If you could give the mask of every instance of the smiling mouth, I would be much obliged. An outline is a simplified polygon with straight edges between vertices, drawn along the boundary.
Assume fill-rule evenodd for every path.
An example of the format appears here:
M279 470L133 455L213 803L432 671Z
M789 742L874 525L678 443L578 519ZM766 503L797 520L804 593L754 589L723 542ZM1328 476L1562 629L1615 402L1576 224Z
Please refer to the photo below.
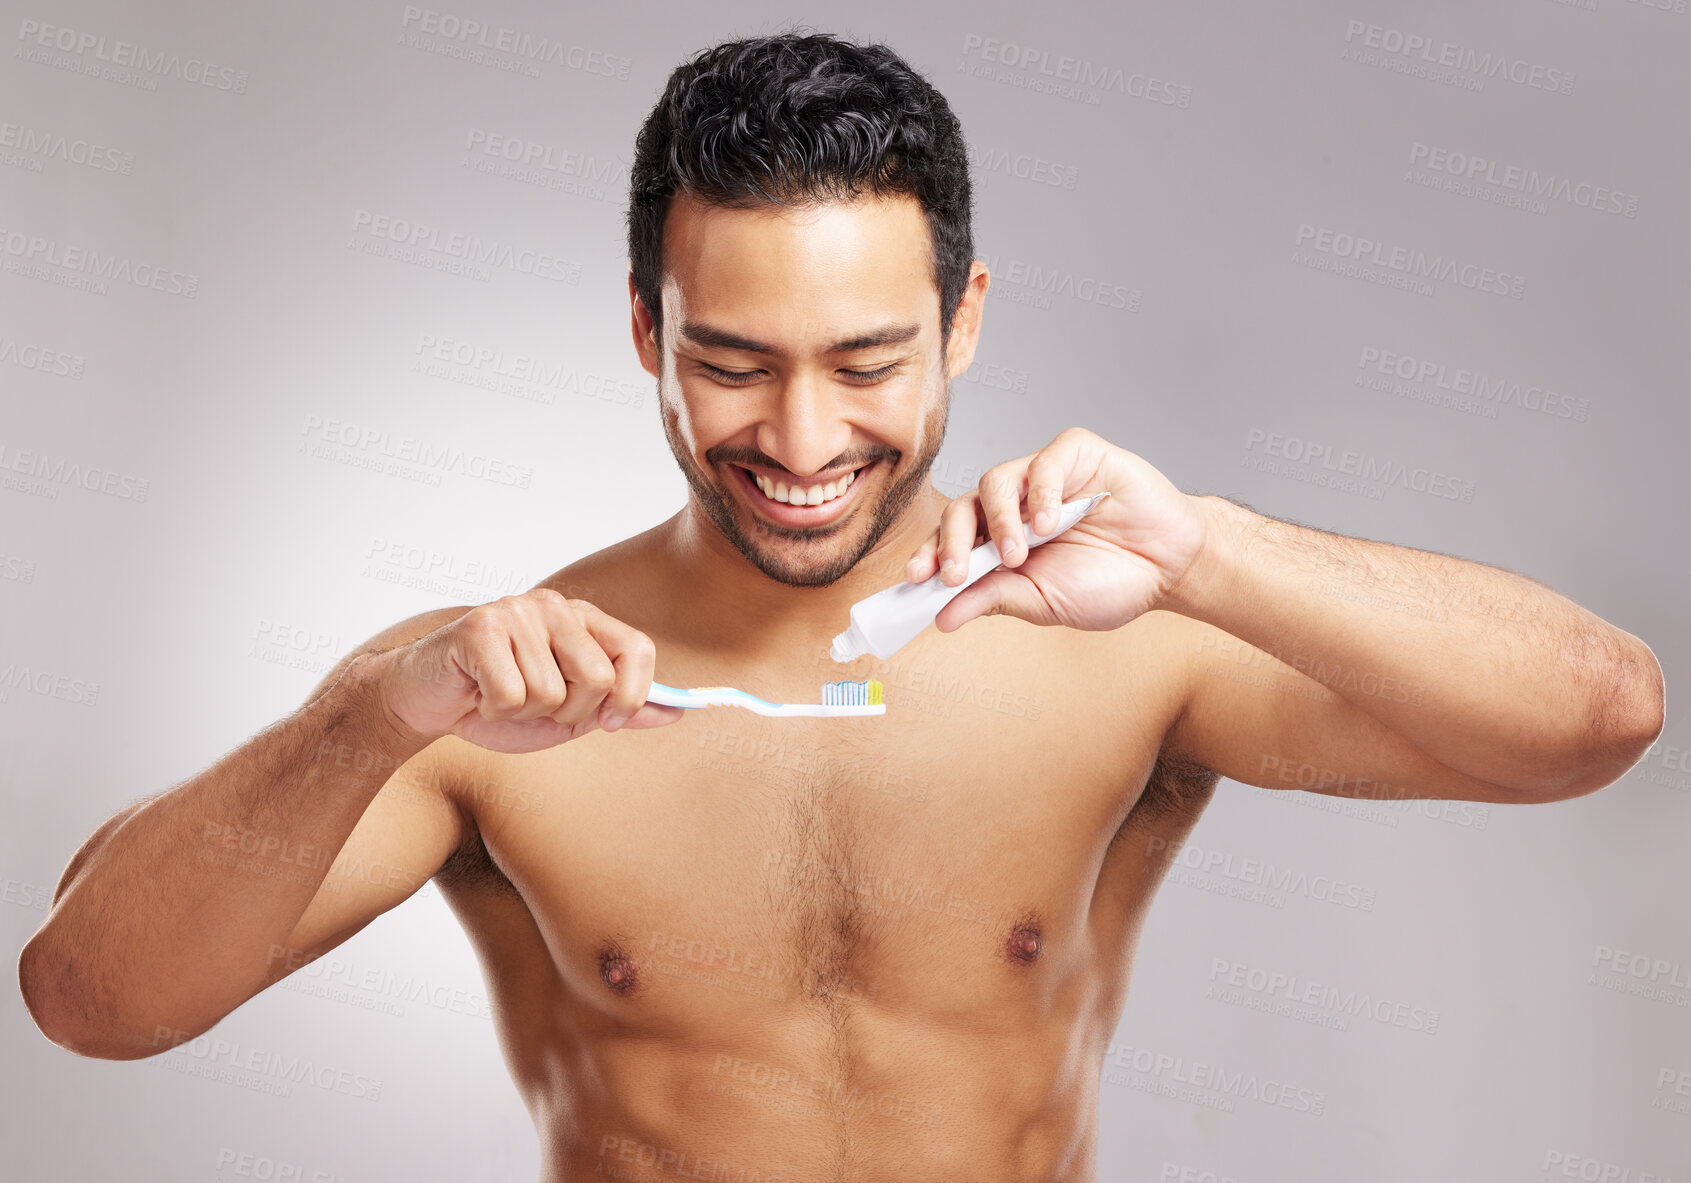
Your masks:
M857 468L832 482L788 483L756 472L738 464L730 465L737 471L748 496L759 512L783 524L792 525L820 524L838 518L856 498L856 491L864 476L878 461Z

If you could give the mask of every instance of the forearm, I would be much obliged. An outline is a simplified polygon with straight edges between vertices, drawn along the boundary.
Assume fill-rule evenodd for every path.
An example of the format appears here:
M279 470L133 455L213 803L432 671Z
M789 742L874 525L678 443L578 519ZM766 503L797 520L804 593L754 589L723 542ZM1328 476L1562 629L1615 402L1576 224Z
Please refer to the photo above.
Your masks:
M1209 526L1205 548L1182 583L1160 606L1215 625L1331 688L1450 768L1507 787L1535 791L1608 783L1637 760L1661 726L1661 674L1645 644L1534 580L1485 565L1394 545L1338 536L1270 519L1217 497L1197 498Z
M395 769L424 745L389 725L359 663L354 663L333 687L186 782L138 806L103 838L80 850L40 931L26 946L20 965L32 1007L57 1017L53 1020L132 1047L160 1026L198 1032L241 1003L265 982L271 949L285 944L371 800Z

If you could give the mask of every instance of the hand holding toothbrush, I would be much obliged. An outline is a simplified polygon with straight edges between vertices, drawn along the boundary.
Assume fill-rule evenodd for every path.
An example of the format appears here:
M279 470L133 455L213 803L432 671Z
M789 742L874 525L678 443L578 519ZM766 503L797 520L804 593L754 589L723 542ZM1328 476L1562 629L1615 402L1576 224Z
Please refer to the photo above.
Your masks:
M358 659L368 661L384 715L399 734L426 741L451 733L484 748L505 753L527 753L550 748L597 729L657 727L684 717L680 708L646 701L655 664L654 645L646 635L589 603L544 587L479 605L412 644Z
M950 632L980 615L1006 614L1039 624L1098 631L1113 630L1156 606L1177 587L1204 546L1206 522L1194 502L1146 461L1087 430L1070 427L1042 449L986 471L976 490L953 500L943 511L940 526L910 559L905 579L916 584L938 573L943 584L963 583L970 552L983 537L996 543L1004 564L950 600L933 620L940 632ZM1063 502L1103 492L1111 494L1071 529L1029 551L1025 511L1034 531L1046 532Z

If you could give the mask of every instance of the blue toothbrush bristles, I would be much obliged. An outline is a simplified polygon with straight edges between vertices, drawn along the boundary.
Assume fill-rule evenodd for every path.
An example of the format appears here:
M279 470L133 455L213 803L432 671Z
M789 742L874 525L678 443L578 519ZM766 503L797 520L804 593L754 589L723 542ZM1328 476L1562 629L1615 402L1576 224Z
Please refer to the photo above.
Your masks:
M877 680L862 681L843 681L826 683L822 688L821 703L826 706L850 706L881 705L884 701L882 684Z

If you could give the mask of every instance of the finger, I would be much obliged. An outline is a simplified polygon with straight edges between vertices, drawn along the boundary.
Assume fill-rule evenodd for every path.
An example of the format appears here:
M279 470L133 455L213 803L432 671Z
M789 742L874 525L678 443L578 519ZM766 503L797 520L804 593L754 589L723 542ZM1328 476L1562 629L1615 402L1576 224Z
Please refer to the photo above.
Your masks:
M573 729L592 720L600 705L614 684L615 670L612 661L585 625L578 601L559 600L547 604L548 632L551 648L566 682L565 701L550 716L562 726Z
M655 646L647 634L589 605L580 611L581 623L610 661L613 669L613 681L598 710L599 725L608 731L614 731L632 719L642 708L650 691L655 665Z
M497 609L479 610L470 613L458 643L457 663L475 680L478 712L487 721L506 720L520 710L526 698L526 684L512 652L509 623Z
M1069 474L1065 460L1055 449L1047 448L1035 454L1029 464L1026 477L1027 491L1026 499L1032 527L1036 533L1047 534L1055 527L1059 511L1066 494L1066 480Z
M686 715L687 711L681 708L654 703L644 703L619 729L647 729L672 723Z
M985 576L946 604L935 618L935 625L940 632L948 634L971 620L990 615L1010 615L1039 624L1053 624L1055 619L1034 581L1018 571L1001 568Z
M908 582L921 582L931 577L937 569L937 555L939 543L939 532L936 528L916 550L908 561L905 576Z
M951 501L942 511L937 552L938 571L944 584L953 587L963 582L967 575L969 555L976 544L980 523L977 495L972 493Z
M983 476L979 488L982 511L991 538L997 544L1001 559L1006 566L1015 567L1026 558L1028 551L1026 536L1021 517L1021 504L1025 478L1030 457L994 466Z
M553 715L566 700L566 681L554 655L542 604L528 598L514 606L509 615L509 626L513 658L524 680L525 698L521 708L509 717L512 721L523 721Z

